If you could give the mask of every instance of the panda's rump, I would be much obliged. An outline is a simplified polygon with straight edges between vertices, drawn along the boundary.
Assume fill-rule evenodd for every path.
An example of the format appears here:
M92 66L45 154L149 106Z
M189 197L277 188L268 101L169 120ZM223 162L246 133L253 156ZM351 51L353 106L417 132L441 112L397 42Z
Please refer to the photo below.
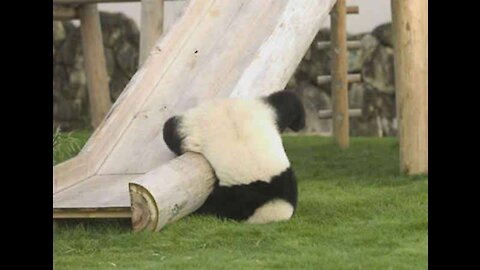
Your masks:
M290 219L294 212L294 207L288 202L284 200L280 199L274 199L264 204L260 207L256 209L252 216L250 216L246 222L254 224L262 224L272 222L284 221Z
M224 218L228 218L240 221L246 221L250 223L265 223L290 219L295 210L297 202L297 188L295 176L291 168L289 168L277 176L272 177L271 182L259 181L252 181L248 184L235 185L231 186L222 186L216 185L213 191L202 206L197 212L201 214L212 214Z

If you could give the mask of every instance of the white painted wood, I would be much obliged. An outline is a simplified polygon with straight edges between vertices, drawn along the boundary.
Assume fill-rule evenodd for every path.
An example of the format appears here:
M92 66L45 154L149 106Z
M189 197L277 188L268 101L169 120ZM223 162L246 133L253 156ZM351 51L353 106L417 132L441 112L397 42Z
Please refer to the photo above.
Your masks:
M128 183L136 178L143 176L144 175L105 175L101 176L94 176L60 192L53 195L53 204L54 208L60 208L64 209L69 208L98 208L121 207L130 207L130 200L128 190Z
M203 156L192 152L189 152L153 170L146 174L141 178L131 182L129 186L132 205L132 224L135 231L147 230L158 231L167 224L179 219L193 212L203 204L213 189L215 178L212 170L209 164Z
M144 173L164 162L170 160L173 156L164 144L161 134L163 122L172 115L195 105L203 100L216 96L256 96L269 93L283 89L321 26L321 20L317 11L323 9L326 13L331 8L326 1L288 1L267 0L263 1L238 1L232 2L218 1L212 4L205 14L205 19L199 23L195 32L190 38L191 42L185 44L177 59L159 80L155 90L129 127L129 132L124 134L101 168L99 173ZM162 40L156 47L162 48ZM309 27L303 24L309 21ZM297 25L301 22L302 26Z

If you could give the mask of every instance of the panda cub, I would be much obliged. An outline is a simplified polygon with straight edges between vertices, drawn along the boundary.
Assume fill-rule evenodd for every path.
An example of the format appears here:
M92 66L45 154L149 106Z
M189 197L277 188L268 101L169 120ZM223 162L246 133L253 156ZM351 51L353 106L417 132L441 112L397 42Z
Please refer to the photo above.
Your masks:
M163 138L170 150L179 155L188 151L200 153L206 158L214 170L217 179L214 189L202 206L195 213L200 214L208 214L249 223L265 223L291 219L297 204L297 187L296 178L284 149L280 133L287 128L297 131L305 127L305 111L300 99L292 92L283 90L264 97L248 99L235 98L215 99L201 104L187 111L181 115L173 116L166 121L163 128Z

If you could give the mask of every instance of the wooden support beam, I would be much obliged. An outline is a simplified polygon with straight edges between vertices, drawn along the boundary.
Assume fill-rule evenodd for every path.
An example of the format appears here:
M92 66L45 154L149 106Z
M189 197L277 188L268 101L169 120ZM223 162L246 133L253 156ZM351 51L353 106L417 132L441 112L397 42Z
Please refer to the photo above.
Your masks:
M359 14L359 7L357 6L348 6L346 9L346 13L349 14Z
M350 83L355 83L360 82L362 81L362 77L361 74L347 74L347 82ZM330 75L320 75L318 76L317 77L317 84L321 85L323 84L330 83L332 80L332 76Z
M394 35L395 86L396 90L397 116L399 128L400 166L401 171L408 174L421 174L428 173L428 0L392 0L392 27Z
M53 20L69 20L78 19L79 17L77 12L75 8L74 7L64 6L54 5L53 8Z
M361 41L353 40L355 41L347 41L347 49L352 49L352 50L356 49L360 49L362 45ZM316 48L320 50L329 49L331 45L331 42L327 41L321 41L316 43Z
M332 52L331 69L331 82L333 105L333 133L337 143L340 148L347 148L349 145L349 128L348 105L348 79L347 75L348 69L347 52L346 13L346 0L337 0L331 12L331 48Z
M106 208L98 209L94 208L88 209L89 208L73 209L54 209L53 214L53 220L60 219L76 219L99 218L131 218L132 216L130 208L123 208Z
M319 119L331 119L332 117L332 110L320 110L319 109L318 114ZM362 110L360 109L350 109L349 112L349 117L358 117L362 116Z
M163 31L164 0L142 0L141 3L142 7L141 12L141 20L140 43L139 62L139 66L141 66L154 46L156 42L161 35Z
M132 220L132 224L134 231L158 231L163 228L166 224L179 219L197 210L205 201L210 193L212 192L215 179L213 171L208 162L202 155L193 152L189 152L149 172L139 179L129 183L129 187L131 202Z
M78 8L81 24L81 31L82 43L88 87L92 126L95 128L101 123L111 106L111 102L109 90L108 79L106 68L106 64L103 46L103 42L99 15L96 4L85 4Z

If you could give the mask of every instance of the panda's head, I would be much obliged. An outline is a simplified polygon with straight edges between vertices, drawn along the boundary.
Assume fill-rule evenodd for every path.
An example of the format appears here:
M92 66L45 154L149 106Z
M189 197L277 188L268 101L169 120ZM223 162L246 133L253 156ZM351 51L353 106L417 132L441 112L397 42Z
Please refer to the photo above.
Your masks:
M294 131L299 131L305 127L305 110L301 100L296 93L287 90L283 90L271 94L265 98L266 102L272 106L276 112L277 118L277 124L280 132L283 132L287 127Z

